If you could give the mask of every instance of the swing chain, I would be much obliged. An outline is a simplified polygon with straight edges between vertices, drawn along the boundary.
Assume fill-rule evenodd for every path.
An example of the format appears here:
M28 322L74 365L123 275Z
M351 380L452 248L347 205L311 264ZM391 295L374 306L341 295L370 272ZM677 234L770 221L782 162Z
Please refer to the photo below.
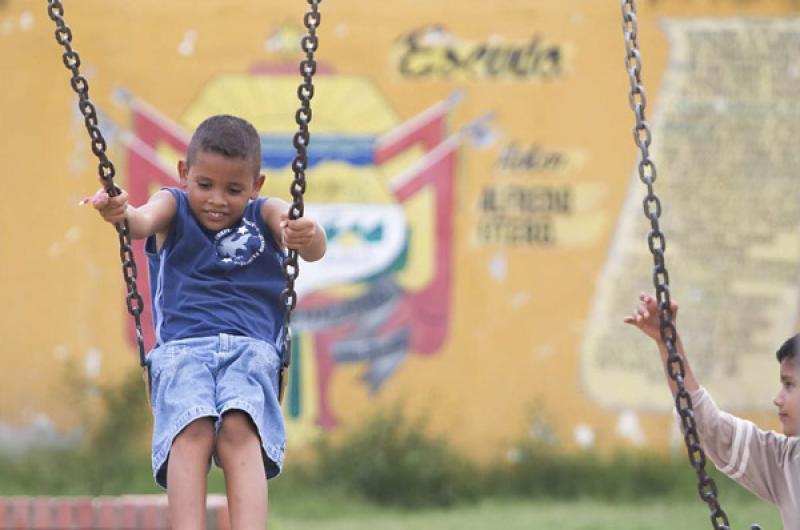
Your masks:
M100 129L97 112L88 95L89 87L88 81L80 72L79 68L81 63L79 54L72 47L72 32L63 19L64 9L61 0L48 0L48 17L56 23L55 38L65 51L62 55L64 66L72 73L70 83L78 98L78 107L83 117L91 142L92 151L99 161L98 172L101 182L109 196L117 196L122 192L114 183L115 168L106 155L107 143ZM130 232L127 220L115 224L119 241L123 275L127 290L126 303L128 311L134 318L140 365L145 366L145 351L140 316L143 309L143 301L136 284L137 269L131 244Z
M729 521L717 498L718 492L715 483L705 470L706 458L699 439L691 397L685 387L685 368L676 346L677 333L674 322L674 313L672 309L668 273L665 262L666 238L660 227L659 219L662 212L662 203L653 190L657 175L655 164L651 159L649 150L653 135L645 116L647 99L641 76L642 64L638 35L638 24L636 0L621 0L626 56L625 64L630 83L629 104L634 113L636 122L633 131L633 138L640 152L638 167L639 178L648 188L643 204L645 215L650 222L650 231L648 235L648 245L654 261L653 279L659 311L660 334L668 352L667 368L670 378L677 384L676 406L680 419L690 462L698 478L698 492L701 498L709 507L712 525L715 530L729 529Z
M304 212L303 194L306 188L305 172L308 166L307 148L310 142L309 124L312 118L311 100L314 95L313 77L318 67L314 56L318 46L317 29L321 21L319 5L322 0L306 0L311 7L306 13L303 20L307 32L301 41L301 48L306 57L301 61L299 70L303 80L297 89L297 95L300 101L300 107L294 116L299 129L292 138L296 153L291 165L294 175L290 189L293 200L288 213L289 219L294 220L303 216ZM280 298L284 310L282 360L284 370L290 365L292 352L291 313L297 303L297 295L294 286L299 273L298 252L294 249L288 249L283 265L286 287L282 292Z

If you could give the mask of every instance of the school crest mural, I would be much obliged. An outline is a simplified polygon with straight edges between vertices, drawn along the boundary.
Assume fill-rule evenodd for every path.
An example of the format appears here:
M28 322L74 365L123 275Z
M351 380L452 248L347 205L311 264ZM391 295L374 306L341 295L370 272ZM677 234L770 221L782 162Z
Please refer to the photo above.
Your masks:
M322 66L318 71L318 91L312 104L315 110L308 172L307 211L324 225L329 241L329 251L322 262L302 264L298 285L300 299L293 321L295 333L291 383L286 402L288 423L302 430L331 429L338 420L327 399L328 385L338 365L356 363L364 368L360 381L376 394L411 355L435 355L449 332L451 293L453 189L460 134L448 134L447 119L459 96L436 102L404 122L399 119L368 78L340 75ZM231 112L249 118L262 135L263 155L262 166L267 175L264 195L286 196L291 176L293 116L285 110L295 107L297 75L287 64L258 65L246 73L220 75L209 82L183 115L173 120L134 96L125 96L132 115L130 134L121 135L126 151L129 193L133 204L143 203L156 187L177 184L175 162L185 151L192 130L208 115ZM137 259L144 264L142 249L137 248ZM150 334L150 314L143 321Z

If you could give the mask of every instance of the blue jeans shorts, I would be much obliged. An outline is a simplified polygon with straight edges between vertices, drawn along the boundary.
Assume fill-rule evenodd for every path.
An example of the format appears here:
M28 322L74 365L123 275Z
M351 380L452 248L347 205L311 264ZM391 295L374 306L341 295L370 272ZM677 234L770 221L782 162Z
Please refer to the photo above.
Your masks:
M152 463L155 480L163 488L167 487L167 464L171 447L175 438L188 424L200 418L209 417L214 419L217 433L227 411L236 410L246 412L252 420L260 437L265 474L268 479L278 475L281 470L285 449L285 429L278 397L279 355L273 345L263 341L242 336L222 334L218 336L182 339L169 342L154 348L147 357L151 383L151 403L154 417ZM221 465L215 455L217 466Z

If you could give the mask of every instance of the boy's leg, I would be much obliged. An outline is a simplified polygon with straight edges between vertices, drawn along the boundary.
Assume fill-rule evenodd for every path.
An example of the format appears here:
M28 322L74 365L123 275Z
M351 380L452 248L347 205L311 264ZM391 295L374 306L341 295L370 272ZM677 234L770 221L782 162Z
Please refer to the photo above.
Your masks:
M205 528L207 476L208 466L214 443L214 419L205 417L195 420L184 428L174 439L167 466L167 490L170 522L172 530L196 530Z
M267 482L264 470L260 438L249 416L242 411L230 410L223 415L216 446L216 451L221 463L225 478L229 512L232 530L263 530L266 524L267 512Z

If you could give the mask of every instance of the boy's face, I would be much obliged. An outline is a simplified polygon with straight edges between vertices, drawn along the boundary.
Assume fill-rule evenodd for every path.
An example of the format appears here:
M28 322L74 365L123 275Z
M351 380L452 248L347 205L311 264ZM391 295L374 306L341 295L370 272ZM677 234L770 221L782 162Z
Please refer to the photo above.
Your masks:
M252 163L247 160L236 158L229 158L213 152L198 152L190 167L182 160L178 164L181 185L186 189L191 210L202 226L211 231L217 231L230 227L240 219L249 200L257 198L264 181L264 175L254 177Z
M798 370L800 366L796 360L791 358L785 358L780 365L780 371L781 389L775 398L774 403L778 409L778 413L782 426L783 433L788 436L797 436L800 429L798 414L800 397L800 390L798 390Z

